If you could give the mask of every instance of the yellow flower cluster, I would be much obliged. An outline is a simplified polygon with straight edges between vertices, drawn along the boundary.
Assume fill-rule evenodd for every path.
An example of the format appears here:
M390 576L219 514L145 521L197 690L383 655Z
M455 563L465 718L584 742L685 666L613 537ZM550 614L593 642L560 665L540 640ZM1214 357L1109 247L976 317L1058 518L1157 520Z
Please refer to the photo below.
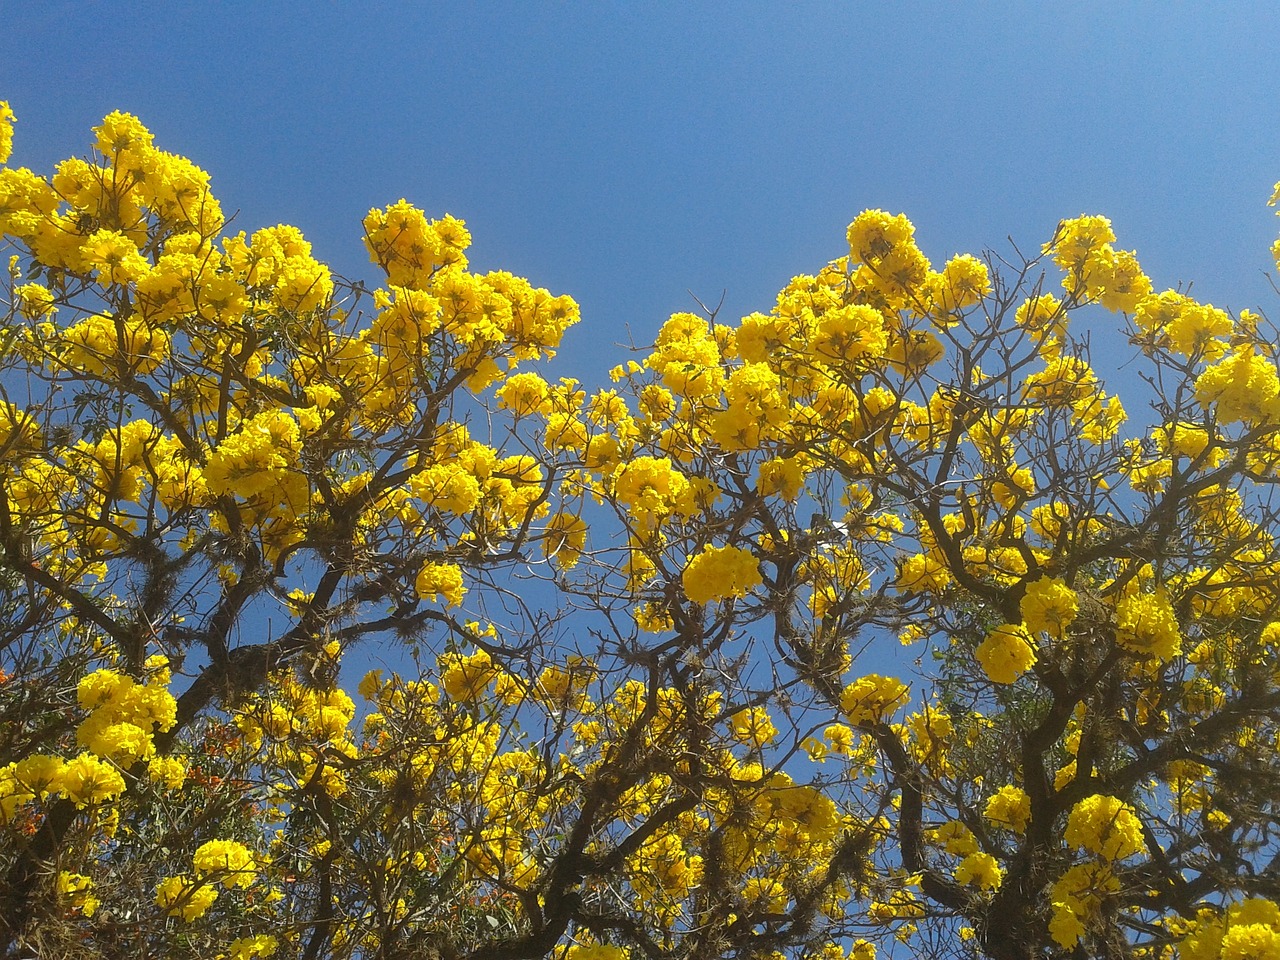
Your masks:
M1149 593L1131 592L1120 598L1116 605L1116 643L1141 657L1156 659L1161 662L1171 659L1181 651L1181 633L1172 604L1166 590L1158 589Z
M999 888L1004 875L994 856L984 852L974 852L963 858L954 870L954 878L958 884L976 886L985 892L989 892Z
M1201 304L1184 294L1171 290L1145 297L1138 305L1134 315L1134 322L1144 338L1144 342L1190 357L1196 357L1211 361L1218 359L1226 349L1220 338L1229 337L1234 331L1234 324L1226 312L1207 304Z
M257 415L246 420L211 452L204 469L204 477L209 492L214 496L233 495L247 500L270 498L272 507L282 500L288 504L290 499L279 494L296 484L297 459L301 448L301 433L297 420L287 413L276 410Z
M172 876L157 883L155 903L169 915L190 923L205 915L217 899L219 891L213 886L190 877Z
M588 528L586 522L579 516L566 511L560 511L553 515L547 524L542 545L544 556L553 561L563 572L575 566L581 556L587 540Z
M1252 897L1230 905L1224 910L1202 909L1195 920L1191 932L1178 943L1178 956L1184 960L1280 960L1280 907L1273 900L1257 897Z
M466 592L461 568L455 564L427 561L420 569L415 581L415 585L418 596L425 600L431 601L438 597L443 596L448 607L459 606Z
M639 533L652 533L681 507L689 505L690 483L669 459L641 456L624 463L614 478L613 493L619 503L628 509Z
M1074 947L1085 934L1090 923L1097 914L1104 898L1119 892L1120 881L1106 864L1086 863L1072 866L1050 887L1049 896L1052 909L1049 931L1054 941L1064 948Z
M355 716L355 704L345 691L329 686L303 683L289 672L273 675L270 693L251 695L233 714L234 723L256 760L269 760L289 779L302 784L316 783L331 797L341 796L348 790L342 757L353 757L359 754L350 729ZM322 653L336 668L339 652L338 641L332 641Z
M945 324L958 312L978 303L992 291L991 283L986 263L969 254L960 254L948 261L942 272L929 275L928 287L934 310Z
M551 390L546 381L538 374L530 372L511 375L496 393L499 409L510 409L516 417L526 416L538 412L550 412L547 408Z
M887 715L906 703L908 692L907 686L895 678L869 674L845 686L840 697L841 710L852 724L875 723L880 721Z
M87 917L92 917L101 901L92 893L93 883L91 878L83 874L65 871L59 871L54 886L55 893L73 909Z
M691 399L716 397L722 392L725 382L721 364L720 348L706 320L693 314L678 313L671 316L661 328L652 352L644 363L660 375L665 386L678 396Z
M12 152L13 138L13 125L16 119L8 101L0 101L0 164L8 161Z
M1280 424L1280 380L1274 360L1262 355L1251 344L1243 344L1201 373L1195 384L1196 398L1205 408L1212 407L1221 424L1243 423L1249 426Z
M1045 576L1029 584L1020 603L1020 609L1025 627L1029 633L1034 634L1043 632L1056 639L1062 638L1066 629L1076 617L1078 610L1078 599L1075 592L1059 578Z
M490 654L482 648L469 655L446 652L439 657L439 665L441 685L447 694L455 700L476 701L499 674Z
M233 887L246 888L254 883L258 868L257 862L249 849L238 841L222 840L212 840L201 845L193 854L193 866L196 877L211 878L229 889Z
M1068 316L1063 303L1051 293L1039 293L1025 300L1015 312L1015 323L1035 338L1041 354L1050 358L1058 356L1061 348L1061 343L1067 332Z
M1117 798L1103 795L1093 795L1078 802L1070 813L1064 837L1069 845L1087 850L1109 861L1125 859L1146 849L1141 823L1132 807Z
M139 319L95 314L62 331L65 347L59 359L70 369L90 374L111 374L122 368L133 375L144 376L156 370L169 355L171 347L170 337L164 330L152 328Z
M778 730L764 707L749 707L733 714L730 720L730 726L734 739L755 749L761 749L776 737Z
M171 730L176 720L177 702L167 688L167 677L162 674L146 684L138 684L131 677L101 668L82 679L78 687L78 703L91 714L78 726L77 741L96 755L127 769L140 759L150 759L154 754L153 732Z
M1010 684L1034 665L1038 659L1033 639L1024 625L1006 623L991 630L975 650L976 657L989 679L998 684Z
M765 363L747 363L733 369L724 388L725 409L719 410L710 417L709 434L721 448L727 451L739 451L755 449L765 441L775 437L779 428L788 420L790 411L778 374Z
M658 903L683 900L701 881L703 874L703 858L689 851L678 834L671 832L660 832L646 840L628 862L628 879L633 889L642 902Z
M857 369L859 364L866 359L877 360L883 356L888 346L888 336L883 315L877 310L861 303L826 310L817 322L810 340L809 347L816 359L838 369Z
M868 210L859 215L849 226L847 233L851 262L861 265L857 268L855 283L878 293L889 307L896 309L904 306L926 280L930 270L930 263L914 242L914 227L904 215L893 216L881 210Z
M1116 238L1106 217L1082 216L1062 221L1052 241L1045 246L1046 252L1051 252L1055 263L1067 272L1063 286L1074 296L1095 299L1109 310L1133 313L1140 301L1152 292L1152 282L1142 271L1132 251L1115 250L1111 245Z
M221 209L208 190L208 175L187 160L156 149L147 130L131 115L116 112L108 115L97 129L101 164L73 158L60 164L51 184L33 177L28 171L0 171L0 195L9 201L0 200L0 230L25 242L42 263L83 275L96 274L96 281L102 288L143 282L154 270L140 248L146 243L150 217L165 235L192 233L199 237L211 237L223 224ZM57 212L64 202L70 209Z
M472 240L463 222L447 215L440 221L429 221L421 211L402 199L382 210L374 209L364 218L365 241L371 260L386 270L391 285L415 290L427 290L436 271L449 266L465 268L467 262L464 252Z
M120 796L126 788L122 773L140 760L155 756L154 732L171 730L176 719L176 701L167 689L168 670L158 670L146 684L139 684L130 677L102 668L82 678L77 690L79 704L90 713L77 729L77 740L86 750L70 760L48 754L35 753L0 768L0 823L11 822L21 808L32 802L64 796L80 809L106 803Z
M762 583L758 562L751 551L730 546L718 547L706 545L701 552L690 559L682 575L682 581L686 595L695 603L703 604L731 597L741 597Z
M250 936L237 938L228 944L226 960L265 960L275 955L279 945L277 938L268 934L256 934Z
M985 818L995 824L1019 834L1024 832L1030 817L1030 801L1025 791L1014 785L1005 785L989 798L984 809Z

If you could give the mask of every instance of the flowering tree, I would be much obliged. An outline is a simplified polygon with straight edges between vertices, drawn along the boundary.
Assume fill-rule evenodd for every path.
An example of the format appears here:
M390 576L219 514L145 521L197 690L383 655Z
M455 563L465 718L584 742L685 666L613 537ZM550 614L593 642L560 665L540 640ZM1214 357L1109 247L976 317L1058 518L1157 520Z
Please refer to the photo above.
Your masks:
M230 235L204 170L159 148L135 117L105 117L90 157L65 161L48 177L8 165L0 171L0 235L9 247L0 382L0 934L11 956L574 958L960 956L1262 958L1280 952L1278 711L1280 388L1276 335L1256 313L1232 314L1153 285L1101 216L1065 220L1037 257L1002 263L959 255L934 271L904 217L868 210L849 226L848 254L786 286L772 309L724 326L713 317L677 313L605 389L589 390L548 364L578 307L509 273L469 271L465 225L398 202L365 217L365 247L386 280L377 290L335 279L293 227ZM1110 313L1130 346L1131 419L1094 370L1080 321ZM13 113L1 105L0 162L11 153Z

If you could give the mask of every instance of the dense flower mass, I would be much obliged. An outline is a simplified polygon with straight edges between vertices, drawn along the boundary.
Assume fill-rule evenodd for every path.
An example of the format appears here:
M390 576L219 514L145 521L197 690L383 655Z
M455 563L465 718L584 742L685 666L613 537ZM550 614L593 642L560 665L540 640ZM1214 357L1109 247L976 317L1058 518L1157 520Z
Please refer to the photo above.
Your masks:
M686 594L694 603L703 603L743 595L762 582L757 561L750 551L732 547L719 548L707 545L701 553L691 559L685 569L682 578Z
M992 630L977 648L975 654L983 670L994 683L1010 684L1034 665L1037 659L1035 648L1026 626L1019 624L1004 624Z
M1113 797L1093 795L1077 803L1071 811L1064 836L1067 843L1098 855L1108 861L1126 859L1144 849L1142 826L1132 807Z
M1028 585L1020 604L1023 623L1031 633L1045 632L1056 638L1062 637L1065 630L1076 617L1079 605L1075 592L1060 579L1044 577Z
M1273 834L1280 815L1280 619L1280 337L1261 312L1233 312L1157 287L1103 216L1070 217L1030 256L954 254L936 269L906 215L871 209L854 217L835 258L787 282L773 303L740 319L679 311L611 372L558 370L550 363L579 314L575 301L500 270L474 271L467 224L401 200L369 211L362 224L372 279L344 280L290 224L230 230L208 172L159 146L138 118L116 111L95 128L91 152L41 173L13 166L15 111L0 101L0 340L0 940L22 956L376 957L847 960L948 951L990 957L1267 958L1280 943ZM1098 347L1124 355L1124 398L1107 393Z

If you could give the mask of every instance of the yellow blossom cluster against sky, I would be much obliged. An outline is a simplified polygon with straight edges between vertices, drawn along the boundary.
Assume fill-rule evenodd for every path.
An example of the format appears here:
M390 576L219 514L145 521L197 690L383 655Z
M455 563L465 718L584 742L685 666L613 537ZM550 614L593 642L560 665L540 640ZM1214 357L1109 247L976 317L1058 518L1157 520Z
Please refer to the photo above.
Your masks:
M40 155L95 91L50 107L26 80L0 106L0 721L0 940L37 955L361 958L374 955L625 960L649 957L871 960L878 956L1261 958L1279 956L1280 702L1280 337L1258 290L1222 265L1277 275L1274 175L1241 149L1226 185L1135 134L1155 97L1118 36L1099 55L1082 12L1027 13L1020 35L1055 39L1023 75L1131 77L1129 104L1064 90L1059 101L964 108L955 91L983 89L1013 62L1007 25L982 22L984 65L972 68L943 18L921 33L944 64L965 65L968 86L847 51L895 32L882 13L835 23L818 39L792 18L733 20L734 62L706 47L705 15L673 12L662 24L569 8L494 25L406 11L400 36L441 53L411 67L322 57L337 79L405 70L355 119L340 99L301 153L285 105L306 68L251 114L272 133L234 138L222 105L243 77L181 123L182 85L152 94L157 120L123 95ZM1230 32L1228 15L1197 32L1198 55L1230 47L1221 75L1163 97L1248 143L1264 143L1251 98L1202 100L1259 59L1258 30ZM237 24L248 75L282 69L258 48L279 26ZM727 108L702 118L691 78L726 108L754 89L769 130ZM141 79L190 42L195 13L166 12L174 47L136 67ZM950 94L939 113L870 80L888 76ZM701 249L736 289L721 302L689 264ZM796 155L759 206L740 204L744 184ZM1062 150L1101 123L1132 176L1101 149ZM670 40L661 72L633 52L656 37ZM604 39L609 71L587 71L589 39ZM415 30L488 42L445 50ZM85 42L85 62L129 17ZM321 11L308 48L332 43ZM1156 204L1152 185L1172 182L1178 197ZM19 21L1 45L43 29ZM527 90L565 92L530 109ZM403 154L415 175L390 186ZM1190 217L1213 202L1232 215Z

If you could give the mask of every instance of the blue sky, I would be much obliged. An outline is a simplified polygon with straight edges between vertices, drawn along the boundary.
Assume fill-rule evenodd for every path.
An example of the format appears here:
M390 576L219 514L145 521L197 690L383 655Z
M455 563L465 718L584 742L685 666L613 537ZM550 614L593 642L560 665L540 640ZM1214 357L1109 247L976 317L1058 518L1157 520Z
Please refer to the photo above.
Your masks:
M1264 204L1280 174L1280 4L1273 3L528 3L36 3L0 0L0 93L20 117L13 161L47 173L60 158L89 152L92 126L113 108L138 113L165 149L184 154L211 172L217 197L245 231L284 221L302 227L320 256L346 277L376 280L361 243L361 216L404 196L436 217L448 212L467 220L473 232L472 265L510 270L580 302L584 317L547 373L601 386L625 342L649 343L668 314L726 298L721 320L770 307L780 286L844 253L845 227L865 207L908 213L936 266L957 252L1038 248L1062 217L1099 212L1112 218L1122 248L1136 248L1158 290L1190 282L1201 297L1234 310L1259 306L1279 320L1268 249L1280 224ZM1094 357L1121 395L1127 346L1114 335L1115 318L1098 316Z
M1200 296L1232 309L1260 305L1276 317L1267 249L1279 225L1263 205L1279 173L1280 5L1272 3L735 3L359 4L29 3L0 1L0 92L20 117L14 161L46 172L58 158L89 151L91 126L112 108L140 114L164 148L187 155L211 172L216 193L244 230L283 221L299 225L337 271L372 278L360 241L360 217L371 207L406 197L435 216L449 211L472 226L476 267L509 269L580 301L585 315L552 372L596 383L621 355L613 343L649 341L667 314L726 296L722 319L769 307L779 286L843 253L844 226L867 206L908 213L936 266L956 252L1038 246L1061 217L1092 211L1112 217L1122 247L1135 248L1159 289L1193 280Z

